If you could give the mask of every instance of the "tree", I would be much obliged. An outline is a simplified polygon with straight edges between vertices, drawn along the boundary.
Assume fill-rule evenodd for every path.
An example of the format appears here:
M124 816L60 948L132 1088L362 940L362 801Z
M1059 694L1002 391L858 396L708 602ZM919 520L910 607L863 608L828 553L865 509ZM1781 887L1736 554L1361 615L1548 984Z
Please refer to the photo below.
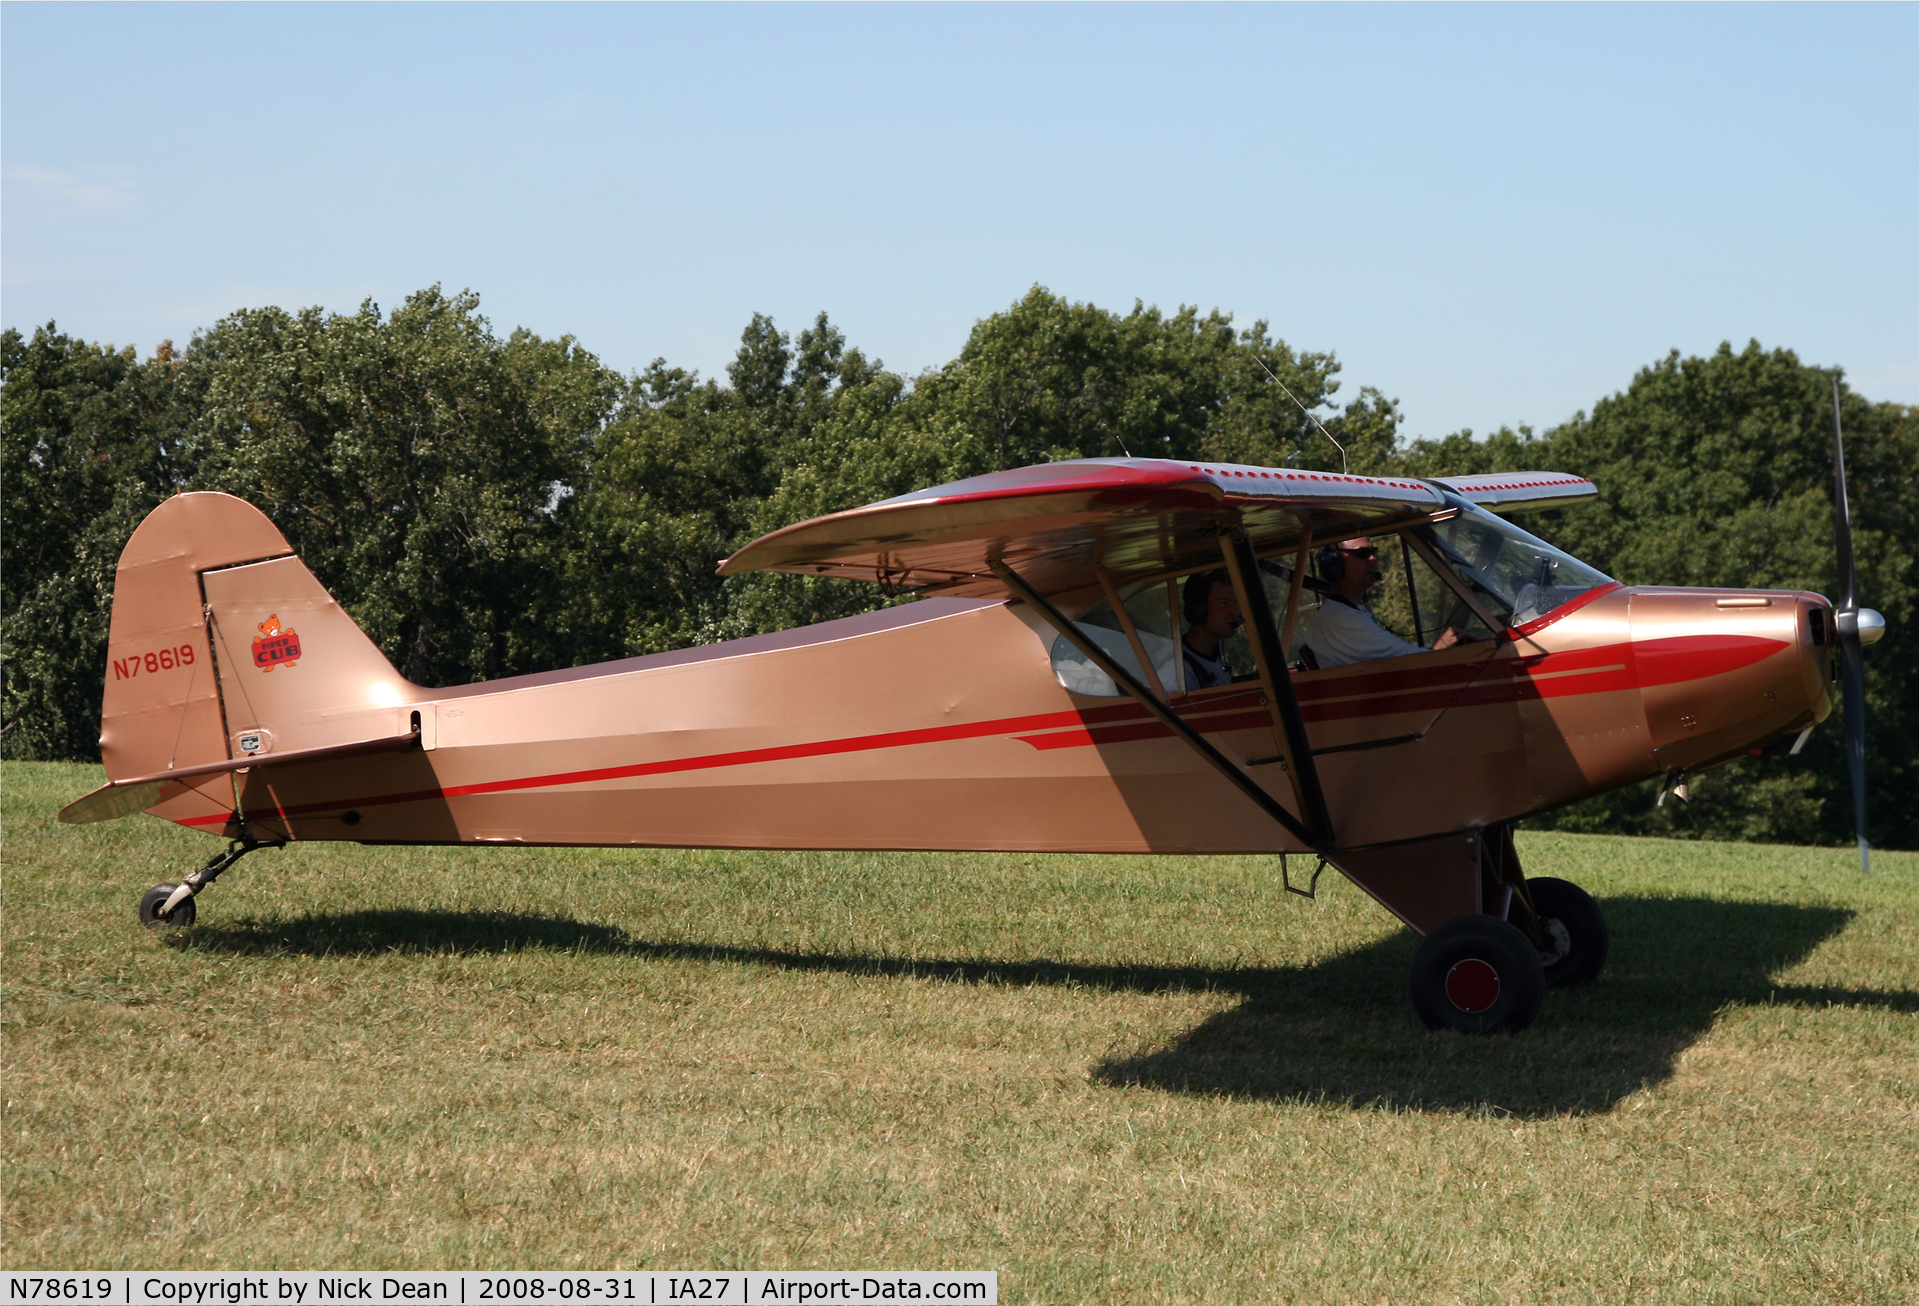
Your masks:
M27 339L11 328L0 335L0 474L6 491L5 528L0 540L0 665L4 665L4 756L22 759L97 756L100 686L106 662L107 614L119 552L133 529L150 509L187 480L195 453L183 438L178 359L167 342L144 364L131 348L118 350L74 340L49 323Z
M615 657L668 650L723 638L727 603L715 568L743 533L755 507L776 483L782 381L750 374L755 400L751 406L740 393L656 361L632 383L591 453L568 547L568 587L575 605L572 625L576 653ZM768 371L770 362L757 317L742 348L749 373ZM785 376L784 343L774 339L779 376Z
M0 397L6 503L4 550L5 756L94 757L108 616L116 559L134 525L165 496L183 489L220 489L259 505L404 675L433 686L568 665L566 594L557 583L583 464L616 397L619 380L569 338L494 337L471 294L446 297L437 287L418 293L387 317L371 302L352 315L246 309L216 324L180 355L165 343L151 360L69 339L50 324L28 340L6 331Z
M1336 388L1337 363L1330 354L1299 354L1268 336L1265 322L1236 333L1229 317L1185 307L1170 316L1138 303L1126 315L1065 300L1037 285L1008 309L978 322L956 360L907 384L850 349L837 354L833 384L820 389L819 422L792 437L778 484L762 502L741 542L784 525L928 486L1027 464L1073 458L1130 456L1264 462L1303 452L1303 465L1337 467L1339 454L1274 380L1277 376L1304 405L1319 407ZM864 611L882 600L871 588L833 579L765 576L731 581L733 629L746 633ZM1341 421L1371 464L1392 449L1396 416L1388 402L1367 391ZM756 321L742 347L760 347Z
M1265 462L1305 448L1320 439L1267 372L1275 373L1307 407L1317 407L1333 392L1338 368L1330 354L1298 354L1267 336L1265 322L1236 334L1229 316L1183 307L1170 317L1138 303L1124 316L1088 304L1068 302L1037 286L1010 308L978 323L956 361L919 379L905 416L947 449L948 471L957 477L1062 458L1131 456Z
M553 582L585 457L611 405L617 380L569 338L550 343L524 332L497 340L470 293L447 297L436 287L414 294L388 317L369 301L350 316L266 309L237 312L194 341L187 360L200 388L192 432L205 454L192 486L231 491L260 506L405 676L429 685L458 683L547 667L566 660L560 637L566 600Z

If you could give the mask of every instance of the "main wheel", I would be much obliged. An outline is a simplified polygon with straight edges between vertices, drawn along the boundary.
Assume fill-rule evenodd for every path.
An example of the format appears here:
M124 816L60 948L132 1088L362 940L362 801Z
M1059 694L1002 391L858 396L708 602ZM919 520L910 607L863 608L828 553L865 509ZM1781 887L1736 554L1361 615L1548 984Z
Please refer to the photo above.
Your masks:
M1428 1027L1477 1034L1520 1030L1531 1024L1540 1011L1545 981L1538 952L1525 935L1509 923L1490 916L1474 914L1452 918L1426 936L1416 952L1411 971L1411 999L1416 1012Z
M160 915L160 910L167 900L179 886L173 883L163 883L152 887L140 898L139 917L142 924L151 928L176 928L192 925L196 919L197 911L194 898L190 896L177 905L167 916Z
M1540 955L1546 983L1553 987L1588 983L1597 977L1606 962L1610 935L1602 912L1595 900L1580 887L1563 879L1547 878L1528 879L1526 883L1551 950Z

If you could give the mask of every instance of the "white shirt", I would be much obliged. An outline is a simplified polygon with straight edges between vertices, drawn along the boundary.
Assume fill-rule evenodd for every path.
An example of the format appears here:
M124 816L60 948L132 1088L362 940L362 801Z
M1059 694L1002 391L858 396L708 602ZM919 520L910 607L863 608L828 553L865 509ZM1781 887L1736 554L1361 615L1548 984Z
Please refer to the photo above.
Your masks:
M1233 679L1233 672L1217 657L1207 657L1188 645L1183 644L1183 654L1188 672L1186 689L1204 688L1230 683Z
M1328 594L1319 607L1310 633L1305 641L1322 669L1429 651L1389 632L1365 604L1355 605Z

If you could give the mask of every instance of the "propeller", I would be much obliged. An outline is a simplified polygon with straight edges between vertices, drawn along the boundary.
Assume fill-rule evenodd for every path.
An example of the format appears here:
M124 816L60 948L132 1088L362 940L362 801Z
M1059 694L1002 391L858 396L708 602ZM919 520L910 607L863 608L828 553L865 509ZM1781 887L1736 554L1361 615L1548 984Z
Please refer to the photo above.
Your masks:
M1854 804L1856 834L1862 874L1869 874L1869 847L1866 831L1865 720L1862 646L1875 642L1884 631L1884 618L1876 611L1858 607L1841 425L1839 380L1833 377L1835 433L1834 473L1835 483L1835 529L1840 568L1841 601L1833 611L1840 656L1845 738Z

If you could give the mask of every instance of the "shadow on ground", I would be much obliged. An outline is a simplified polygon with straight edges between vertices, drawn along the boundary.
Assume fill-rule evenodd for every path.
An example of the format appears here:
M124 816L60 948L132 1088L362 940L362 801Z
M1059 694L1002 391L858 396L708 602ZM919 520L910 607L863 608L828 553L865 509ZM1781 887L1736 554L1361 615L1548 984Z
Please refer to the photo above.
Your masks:
M1779 984L1771 979L1843 929L1853 914L1843 909L1701 899L1619 898L1603 902L1615 940L1608 970L1593 986L1551 992L1539 1023L1521 1035L1472 1038L1426 1032L1412 1017L1404 986L1415 940L1408 932L1318 963L1298 967L1230 968L1085 965L1041 960L929 960L639 940L615 927L552 917L470 912L370 911L194 928L168 940L193 951L319 956L503 953L530 949L772 966L793 970L917 977L965 984L1067 986L1145 993L1192 991L1238 994L1244 999L1162 1046L1092 1066L1094 1082L1192 1094L1534 1116L1606 1111L1630 1093L1669 1077L1679 1055L1730 1005L1865 1006L1919 1012L1919 992Z

